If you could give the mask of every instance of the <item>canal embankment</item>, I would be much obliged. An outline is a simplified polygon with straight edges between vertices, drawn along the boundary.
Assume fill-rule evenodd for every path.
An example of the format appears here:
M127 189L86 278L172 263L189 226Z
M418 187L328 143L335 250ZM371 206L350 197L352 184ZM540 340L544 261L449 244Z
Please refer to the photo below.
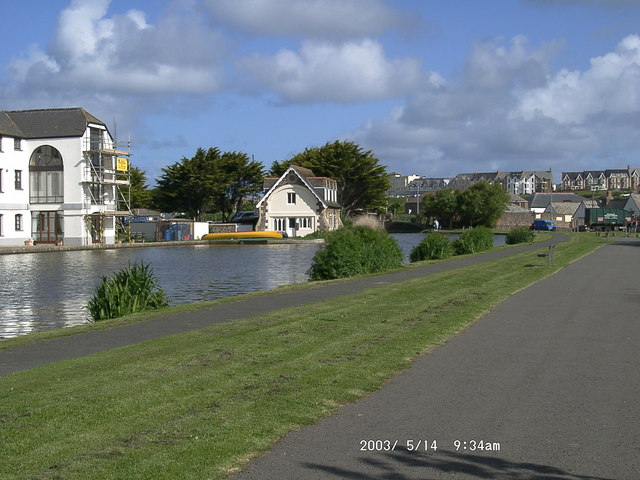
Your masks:
M99 243L88 245L61 245L47 244L16 246L0 246L0 255L34 253L62 252L69 251L89 251L140 248L163 247L170 247L204 245L244 245L267 244L299 244L303 243L318 244L324 243L324 239L312 239L308 240L300 239L227 239L225 240L196 240L128 243L104 244Z

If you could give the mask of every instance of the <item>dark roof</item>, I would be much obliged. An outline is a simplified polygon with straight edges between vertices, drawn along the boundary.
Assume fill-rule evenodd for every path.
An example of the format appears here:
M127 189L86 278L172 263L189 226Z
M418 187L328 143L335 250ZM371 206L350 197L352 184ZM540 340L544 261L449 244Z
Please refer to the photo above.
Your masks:
M83 135L89 123L106 126L103 122L81 108L50 109L15 111L0 111L0 134L28 139L40 138L78 137Z
M585 198L573 193L536 193L533 198L530 204L530 208L546 208L550 203L563 202L574 202L579 203L583 202Z

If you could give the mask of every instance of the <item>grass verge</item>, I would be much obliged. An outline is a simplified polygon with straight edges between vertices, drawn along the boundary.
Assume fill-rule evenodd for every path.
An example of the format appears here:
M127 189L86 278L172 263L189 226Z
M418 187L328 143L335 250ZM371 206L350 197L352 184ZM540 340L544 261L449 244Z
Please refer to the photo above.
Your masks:
M62 362L0 378L0 478L118 479L122 478L187 479L224 479L291 430L312 423L383 385L386 380L411 364L411 359L424 353L474 322L504 298L588 253L602 243L595 236L573 235L570 240L557 245L554 270L543 266L547 263L533 252L396 284L385 285L351 296L163 338L75 360Z

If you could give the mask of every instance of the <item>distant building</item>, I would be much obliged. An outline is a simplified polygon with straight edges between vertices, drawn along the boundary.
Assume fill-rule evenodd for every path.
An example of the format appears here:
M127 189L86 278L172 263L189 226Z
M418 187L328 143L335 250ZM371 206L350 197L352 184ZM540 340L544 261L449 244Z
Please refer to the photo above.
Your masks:
M501 172L467 173L459 174L450 182L450 187L457 190L464 190L469 188L476 183L484 181L490 184L500 184L507 192L519 195L523 195L532 194L540 192L551 192L553 188L552 173L550 169L549 171L529 171Z
M631 189L636 189L640 188L640 168L633 168L629 166L625 169L618 169L596 170L577 172L562 172L562 178L561 187L563 191L582 190L590 190L597 191Z
M81 108L15 111L0 111L0 245L22 245L29 242L74 245L116 242L118 223L129 211L126 192L129 184L129 151L116 149L116 144L105 123Z

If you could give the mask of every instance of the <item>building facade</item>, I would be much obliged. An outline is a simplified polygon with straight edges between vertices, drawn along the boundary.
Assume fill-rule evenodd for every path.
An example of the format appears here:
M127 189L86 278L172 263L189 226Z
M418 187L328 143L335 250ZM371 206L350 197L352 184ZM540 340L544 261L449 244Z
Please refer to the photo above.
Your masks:
M291 166L280 178L267 178L264 183L265 195L257 204L259 218L255 230L271 230L284 232L290 237L302 237L317 231L332 231L338 229L342 224L340 216L340 207L337 201L337 181L326 177L316 177L311 170L297 166Z
M562 189L566 191L585 190L612 190L635 189L640 188L640 168L633 168L629 166L625 169L612 169L591 171L575 172L562 172Z
M115 243L119 220L128 214L129 150L117 150L115 142L104 123L81 108L17 111L0 111L0 245L47 244L86 245L94 243Z

